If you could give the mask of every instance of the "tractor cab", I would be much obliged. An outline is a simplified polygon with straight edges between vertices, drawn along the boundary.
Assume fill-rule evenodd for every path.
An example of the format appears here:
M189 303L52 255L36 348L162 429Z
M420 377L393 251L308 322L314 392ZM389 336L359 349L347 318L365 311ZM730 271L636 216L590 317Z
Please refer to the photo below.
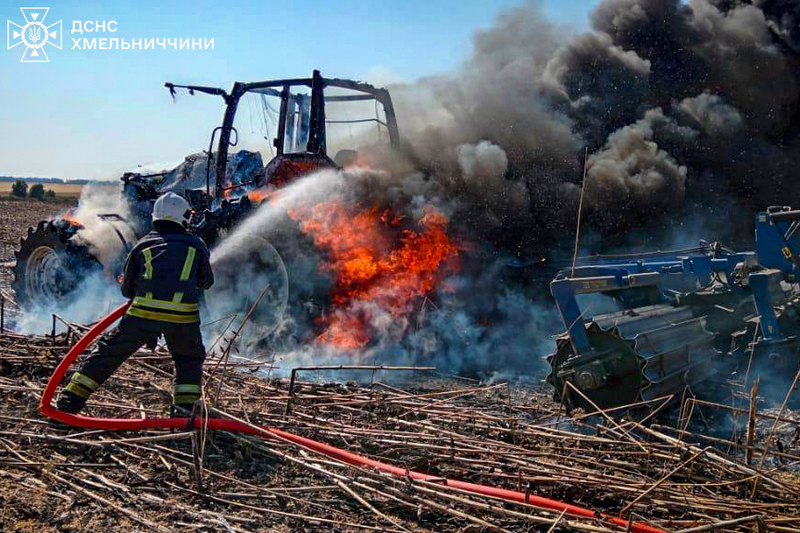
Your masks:
M174 94L179 89L221 96L226 104L222 125L213 130L209 150L212 154L212 163L206 166L205 193L216 200L237 198L254 189L279 188L298 177L323 168L341 168L357 162L360 148L374 144L399 145L399 135L393 106L388 90L352 80L323 78L316 69L311 77L246 83L236 82L229 93L221 89L197 86L165 85ZM237 157L257 170L243 173L234 161Z

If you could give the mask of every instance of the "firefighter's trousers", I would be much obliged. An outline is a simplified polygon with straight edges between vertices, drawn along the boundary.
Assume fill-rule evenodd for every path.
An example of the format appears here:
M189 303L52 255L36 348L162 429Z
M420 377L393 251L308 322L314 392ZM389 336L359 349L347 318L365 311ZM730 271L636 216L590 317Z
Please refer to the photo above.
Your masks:
M174 394L174 403L180 405L190 404L199 399L202 374L202 364L205 357L205 350L202 341L199 323L187 324L171 323L151 320L125 315L116 329L101 338L96 347L86 358L76 374L84 383L78 383L78 388L85 387L89 393L93 392L132 354L145 345L154 345L160 336L164 336L175 365Z

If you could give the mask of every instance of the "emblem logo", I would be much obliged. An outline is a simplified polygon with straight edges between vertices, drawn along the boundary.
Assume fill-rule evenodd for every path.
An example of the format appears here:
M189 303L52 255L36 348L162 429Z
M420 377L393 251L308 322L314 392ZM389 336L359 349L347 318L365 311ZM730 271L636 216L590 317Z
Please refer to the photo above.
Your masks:
M62 20L50 25L45 25L45 18L50 8L42 7L20 7L26 24L21 26L7 19L7 48L11 49L21 44L25 44L25 50L19 62L49 62L44 46L48 44L62 50Z

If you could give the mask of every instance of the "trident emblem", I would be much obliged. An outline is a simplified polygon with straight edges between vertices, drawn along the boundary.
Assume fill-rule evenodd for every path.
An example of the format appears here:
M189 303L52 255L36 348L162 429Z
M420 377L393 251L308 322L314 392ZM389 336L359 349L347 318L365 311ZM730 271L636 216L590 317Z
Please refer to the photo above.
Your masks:
M33 43L37 43L41 37L41 29L38 25L34 27L30 27L28 32L29 34L29 41Z
M62 20L50 25L45 25L45 18L50 8L38 7L24 7L20 9L26 22L22 26L11 21L7 21L7 48L10 49L21 44L26 46L20 62L49 62L45 49L48 44L60 49L62 48Z

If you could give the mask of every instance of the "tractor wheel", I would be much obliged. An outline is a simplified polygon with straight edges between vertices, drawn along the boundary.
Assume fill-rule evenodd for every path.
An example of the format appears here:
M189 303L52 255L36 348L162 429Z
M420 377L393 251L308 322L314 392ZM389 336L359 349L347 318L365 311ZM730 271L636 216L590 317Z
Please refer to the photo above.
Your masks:
M88 273L102 268L99 262L84 246L73 243L71 239L80 228L63 219L50 221L40 221L35 229L30 227L26 238L20 238L20 249L15 252L16 263L13 269L14 279L12 286L16 294L17 302L22 308L41 307L50 308L62 301L77 288L80 281Z
M252 237L247 246L237 247L212 260L215 279L215 283L206 296L206 304L214 319L239 313L243 316L256 302L259 295L261 297L249 318L250 323L258 330L258 335L267 336L280 326L288 302L289 280L286 266L280 254L270 242L260 237Z
M287 217L271 225L268 231L251 231L246 237L238 227L222 239L212 253L212 264L216 283L206 294L207 321L214 321L237 314L238 320L231 329L235 329L248 310L253 309L245 334L244 344L256 352L279 350L294 343L299 336L312 331L321 307L315 296L327 292L329 280L319 273L320 259L310 239L300 232L296 222ZM219 326L224 327L227 321L222 319ZM257 306L252 306L263 292Z

